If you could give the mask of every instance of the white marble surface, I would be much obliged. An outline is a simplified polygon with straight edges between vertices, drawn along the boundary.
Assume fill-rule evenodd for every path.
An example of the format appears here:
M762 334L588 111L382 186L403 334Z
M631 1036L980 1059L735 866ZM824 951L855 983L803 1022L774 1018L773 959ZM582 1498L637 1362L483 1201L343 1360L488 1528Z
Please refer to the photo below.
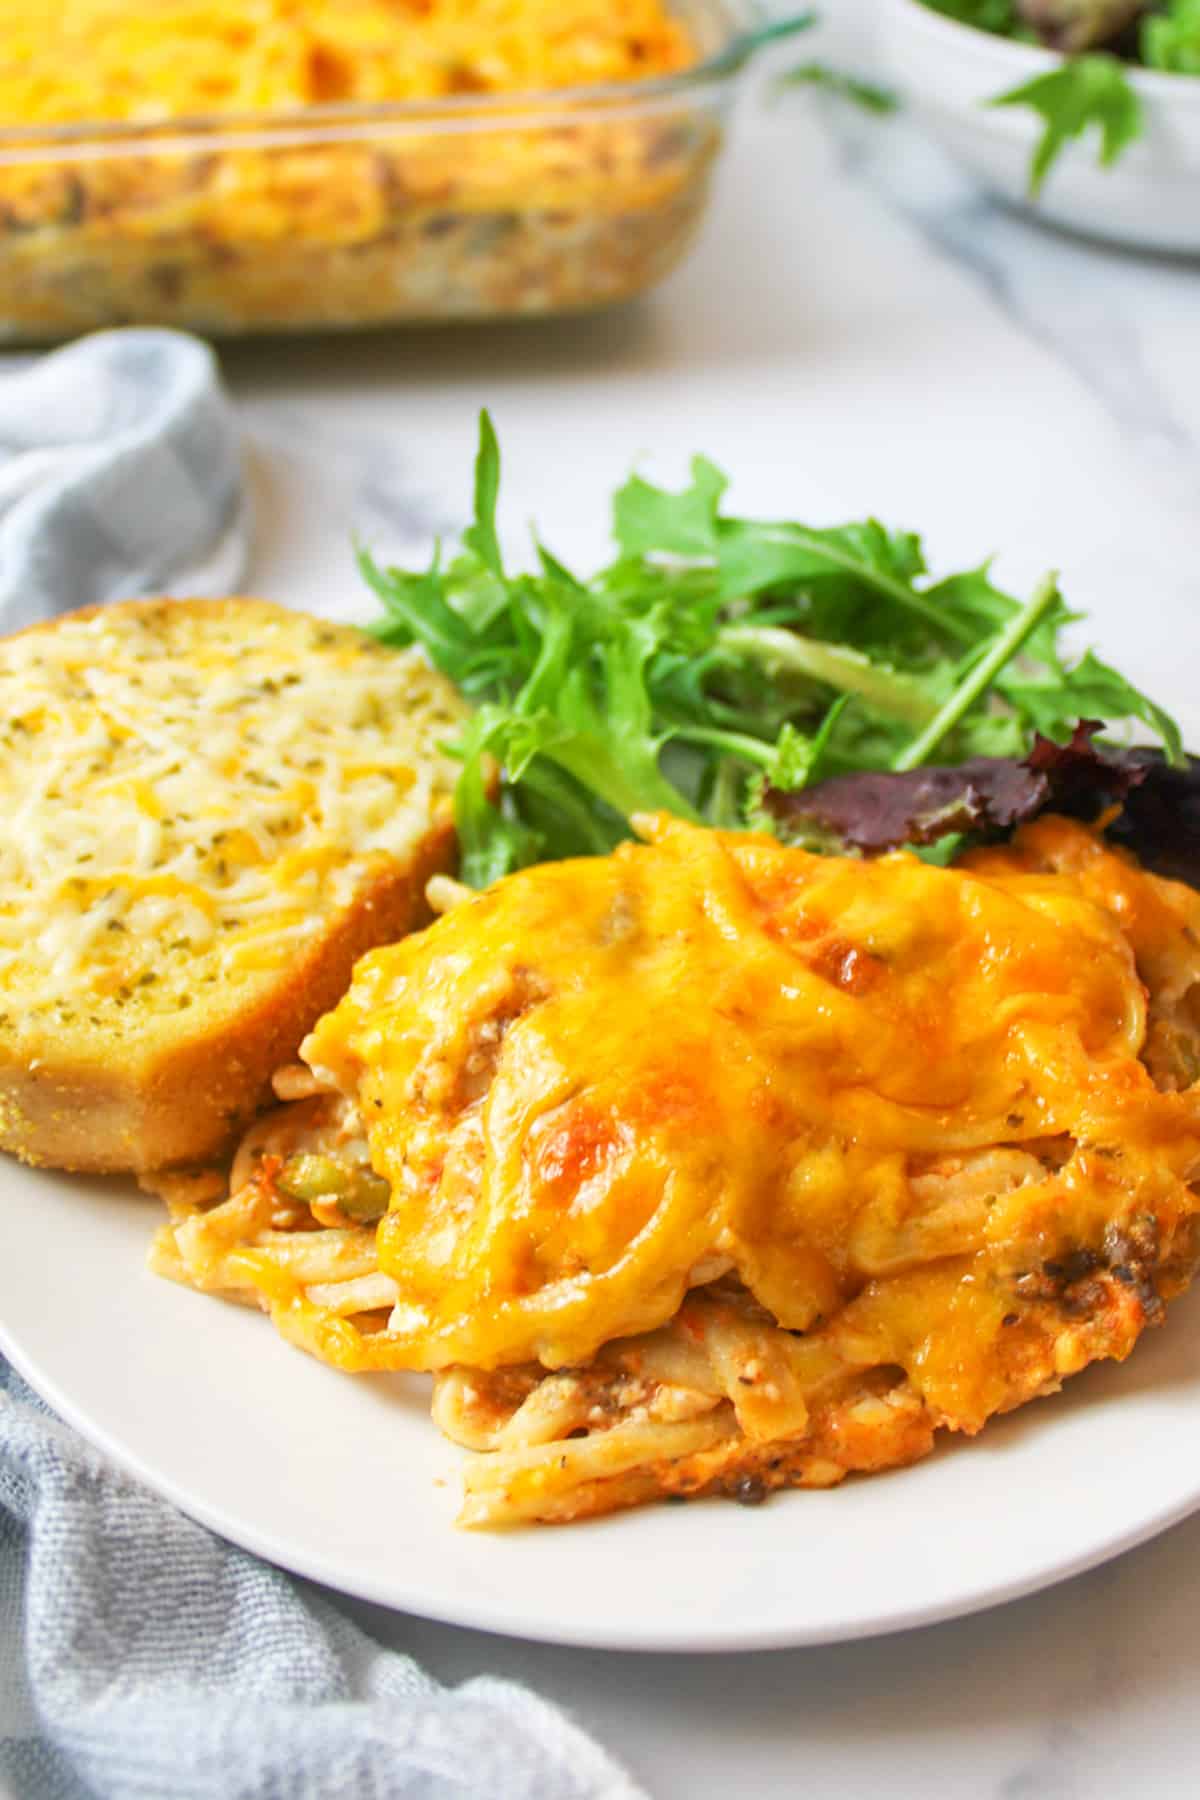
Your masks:
M868 512L923 529L938 564L1001 552L1000 568L1019 584L1054 566L1093 619L1088 635L1169 701L1188 706L1200 672L1200 265L1140 260L1052 236L984 201L902 123L874 124L795 100L767 109L747 104L704 240L690 264L648 302L604 318L566 324L233 349L225 362L252 438L261 519L255 585L281 598L352 614L361 601L347 542L352 527L384 551L413 553L464 515L476 409L491 406L506 450L507 516L514 534L535 514L558 552L584 561L603 547L606 495L634 461L674 479L699 448L727 467L745 506L828 519ZM1200 1646L1191 1611L1200 1518L1113 1565L1032 1600L952 1625L858 1646L734 1659L628 1658L516 1644L353 1607L378 1632L453 1681L483 1668L526 1678L571 1709L630 1764L657 1800L734 1795L943 1800L1158 1800L1195 1795ZM653 1579L653 1570L629 1567L630 1583Z

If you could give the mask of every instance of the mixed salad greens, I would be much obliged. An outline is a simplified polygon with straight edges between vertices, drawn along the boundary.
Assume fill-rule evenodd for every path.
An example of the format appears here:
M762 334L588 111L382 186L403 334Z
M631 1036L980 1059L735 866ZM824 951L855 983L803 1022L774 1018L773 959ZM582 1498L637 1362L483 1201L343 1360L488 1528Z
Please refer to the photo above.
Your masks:
M1061 66L996 97L995 105L1029 107L1042 118L1044 129L1031 166L1031 189L1036 195L1065 144L1093 129L1099 130L1101 161L1110 165L1143 131L1143 109L1128 72L1133 64L1172 74L1200 76L1200 0L921 0L930 9L988 33L1046 47L1064 53Z
M1177 724L1092 651L1072 661L1060 639L1072 618L1051 575L1023 602L996 586L988 564L944 576L929 573L919 538L870 519L833 527L737 517L724 510L726 478L707 458L693 460L690 483L677 493L633 476L612 504L616 558L586 579L573 572L538 538L531 572L507 567L496 530L501 460L491 420L482 414L475 471L474 516L457 554L423 569L380 568L364 549L359 565L384 608L375 633L391 646L418 644L476 708L452 750L463 762L455 799L464 880L477 887L536 860L607 851L628 834L631 814L659 809L719 826L767 828L803 841L805 808L781 806L779 799L858 772L912 772L973 759L1024 759L1037 739L1077 745L1079 720L1139 721L1160 739L1163 767L1187 767Z
M1200 0L919 0L928 9L984 32L1062 53L1058 67L993 97L994 106L1027 108L1041 118L1043 129L1030 164L1030 193L1036 197L1066 144L1091 132L1098 134L1100 162L1108 167L1143 134L1145 120L1141 99L1128 71L1136 65L1168 74L1200 76ZM810 61L781 75L779 86L815 86L881 115L896 110L900 102L889 90L818 61ZM809 28L819 21L816 13L791 22L793 31Z
M1095 49L1105 49L1127 61L1172 73L1200 74L1200 0L922 0L934 10L988 32L1074 54Z

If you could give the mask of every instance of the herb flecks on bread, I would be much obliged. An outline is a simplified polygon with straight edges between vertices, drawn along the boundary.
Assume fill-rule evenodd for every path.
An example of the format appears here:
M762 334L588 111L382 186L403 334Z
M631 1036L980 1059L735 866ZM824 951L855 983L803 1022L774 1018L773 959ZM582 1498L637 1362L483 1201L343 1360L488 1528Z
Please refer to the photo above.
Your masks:
M261 1102L272 1070L346 984L354 957L423 917L423 881L452 856L449 798L456 771L438 747L463 716L457 693L417 655L382 650L365 634L255 600L134 602L78 614L0 642L0 800L6 823L0 847L0 1146L33 1161L77 1168L146 1170L211 1154Z

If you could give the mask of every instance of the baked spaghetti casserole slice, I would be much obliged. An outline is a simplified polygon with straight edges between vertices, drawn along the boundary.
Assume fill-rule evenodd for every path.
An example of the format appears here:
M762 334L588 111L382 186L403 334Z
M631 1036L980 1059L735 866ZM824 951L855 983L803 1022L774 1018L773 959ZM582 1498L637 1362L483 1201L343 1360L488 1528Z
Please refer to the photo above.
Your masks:
M924 1456L941 1429L969 1434L1101 1358L1123 1358L1191 1278L1200 1245L1200 894L1149 874L1086 826L1051 817L947 870L900 852L872 861L812 855L763 837L712 832L662 817L641 821L645 841L601 858L537 866L458 904L426 932L363 958L347 997L319 1022L278 1089L290 1101L245 1139L223 1201L178 1182L153 1257L158 1270L200 1288L264 1304L286 1337L343 1370L429 1370L438 1425L471 1450L464 1524L565 1521L661 1497L719 1493L750 1501L783 1486L823 1487Z

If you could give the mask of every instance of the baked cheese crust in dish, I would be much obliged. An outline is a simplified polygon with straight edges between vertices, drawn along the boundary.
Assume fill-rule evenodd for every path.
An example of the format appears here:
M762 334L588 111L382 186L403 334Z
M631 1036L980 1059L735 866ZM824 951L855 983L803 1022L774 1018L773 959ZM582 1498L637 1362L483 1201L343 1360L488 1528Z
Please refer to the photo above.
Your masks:
M259 600L147 600L84 611L0 641L0 1133L0 1147L35 1163L86 1170L145 1170L216 1154L269 1097L271 1073L345 989L357 956L426 920L424 884L455 857L450 798L457 768L438 748L464 714L460 697L415 651L395 654L365 635Z
M347 997L318 1023L276 1089L288 1103L252 1128L226 1181L208 1173L158 1184L171 1212L151 1255L158 1271L200 1289L264 1305L286 1337L341 1370L428 1370L441 1430L470 1449L463 1524L570 1520L667 1496L725 1494L750 1503L783 1486L822 1487L926 1455L940 1430L976 1434L990 1417L1053 1391L1093 1360L1124 1357L1190 1281L1200 1249L1200 894L1149 874L1088 827L1050 817L946 870L901 852L867 863L655 818L640 822L646 842L586 861L541 865L466 899L425 932L363 958Z
M678 71L695 60L687 27L657 0L253 0L39 0L0 0L0 119L66 124L88 119L149 121L214 113L276 112L335 102L379 103L618 82Z
M564 310L619 300L656 279L680 256L703 207L718 131L711 95L639 100L638 89L685 73L704 55L687 22L656 0L263 0L156 0L152 7L129 0L0 0L0 327L9 337L53 337L104 324L159 322L221 333ZM625 102L572 110L572 94L609 87ZM496 112L496 98L537 94L541 101Z

